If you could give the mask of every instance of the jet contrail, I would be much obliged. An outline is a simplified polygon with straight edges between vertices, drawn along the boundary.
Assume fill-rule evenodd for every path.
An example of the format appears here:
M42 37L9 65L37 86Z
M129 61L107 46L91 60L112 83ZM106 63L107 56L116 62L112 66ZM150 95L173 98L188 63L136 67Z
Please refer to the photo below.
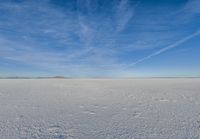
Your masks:
M157 51L147 56L140 59L133 63L128 64L125 68L126 69L130 67L132 67L136 65L137 64L149 59L162 53L168 50L176 47L189 40L199 35L200 35L200 30L199 30L194 33L181 39L182 40L179 40L172 44Z

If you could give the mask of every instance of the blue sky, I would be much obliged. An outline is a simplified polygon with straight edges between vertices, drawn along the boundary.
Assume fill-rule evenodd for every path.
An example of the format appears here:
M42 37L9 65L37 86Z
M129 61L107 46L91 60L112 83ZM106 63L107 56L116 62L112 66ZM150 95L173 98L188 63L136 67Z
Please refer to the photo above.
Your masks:
M139 77L160 76L164 77L175 76L190 76L195 77L200 75L200 0L101 0L0 0L0 76L53 76L60 75L72 77Z

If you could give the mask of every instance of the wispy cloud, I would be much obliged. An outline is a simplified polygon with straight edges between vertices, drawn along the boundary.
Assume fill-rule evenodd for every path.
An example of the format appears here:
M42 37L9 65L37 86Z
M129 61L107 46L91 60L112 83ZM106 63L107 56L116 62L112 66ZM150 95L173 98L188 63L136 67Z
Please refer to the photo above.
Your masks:
M113 0L109 1L105 0L96 0L98 1L88 0L64 1L60 5L58 1L45 0L41 1L29 0L31 1L21 1L17 2L11 1L4 1L0 3L0 10L1 14L0 19L0 59L5 59L21 63L25 65L30 65L35 67L58 72L64 72L72 74L74 72L78 73L78 70L86 73L96 71L105 73L123 69L125 65L129 64L131 61L136 60L136 62L130 64L130 67L134 65L150 58L181 44L183 42L179 41L173 45L170 45L176 40L183 38L195 30L197 25L192 25L192 31L189 22L186 23L182 20L190 20L192 16L199 14L198 0L191 0L178 7L161 7L160 9L147 4L143 1L119 0L120 1ZM144 52L146 53L150 50L155 50L156 52L137 61L139 54ZM188 13L187 19L183 16ZM170 47L165 47L167 45Z
M125 68L129 68L135 66L135 65L147 60L153 57L161 54L164 53L164 52L174 48L193 38L199 35L200 35L200 30L198 30L198 31L190 35L185 37L180 40L179 40L172 44L157 51L151 54L140 59L133 63L127 65Z
M139 4L139 2L138 2L134 5L131 6L129 3L131 1L127 0L121 0L119 4L116 9L117 26L117 27L116 31L119 32L123 31L126 26L131 19L133 18L135 11L135 10Z
M200 13L200 1L198 0L191 0L187 2L183 8L183 11L184 9L186 13L189 14L195 15Z

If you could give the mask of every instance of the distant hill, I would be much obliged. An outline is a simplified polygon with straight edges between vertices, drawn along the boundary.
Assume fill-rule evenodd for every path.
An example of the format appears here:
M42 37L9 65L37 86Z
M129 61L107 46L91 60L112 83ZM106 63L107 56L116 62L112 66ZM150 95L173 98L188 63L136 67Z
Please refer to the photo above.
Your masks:
M71 77L60 76L46 77L28 77L18 76L14 76L12 77L0 77L0 79L68 79Z

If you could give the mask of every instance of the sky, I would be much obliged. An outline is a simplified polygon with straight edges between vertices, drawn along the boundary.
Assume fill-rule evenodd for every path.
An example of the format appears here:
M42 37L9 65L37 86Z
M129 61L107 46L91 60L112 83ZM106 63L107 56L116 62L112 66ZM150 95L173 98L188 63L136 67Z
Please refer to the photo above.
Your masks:
M200 0L0 0L0 77L17 76L56 76L79 77L200 77Z

